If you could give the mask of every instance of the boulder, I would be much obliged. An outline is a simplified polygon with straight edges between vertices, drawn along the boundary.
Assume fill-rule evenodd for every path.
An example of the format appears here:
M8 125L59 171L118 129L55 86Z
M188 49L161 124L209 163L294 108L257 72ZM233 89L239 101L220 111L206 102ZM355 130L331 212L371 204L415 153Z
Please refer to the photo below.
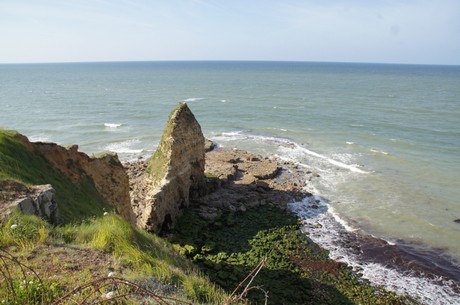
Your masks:
M135 184L131 192L131 199L137 221L137 226L151 232L158 232L167 230L173 226L182 209L189 206L191 198L196 198L206 190L206 179L204 174L205 158L205 140L199 124L186 103L182 103L173 110L166 125L161 141L157 149L148 162L147 170L141 181Z
M46 219L51 223L56 224L58 223L58 206L55 197L55 191L53 187L49 184L45 185L41 185L35 186L30 189L31 193L25 197L17 200L12 204L19 210L25 214L30 214L39 216Z
M44 185L39 185L28 187L21 183L15 181L7 180L0 183L0 192L2 196L0 202L0 221L4 220L7 216L11 214L12 210L16 209L25 214L36 215L45 219L51 223L56 224L58 223L58 205L56 201L54 188L50 184Z

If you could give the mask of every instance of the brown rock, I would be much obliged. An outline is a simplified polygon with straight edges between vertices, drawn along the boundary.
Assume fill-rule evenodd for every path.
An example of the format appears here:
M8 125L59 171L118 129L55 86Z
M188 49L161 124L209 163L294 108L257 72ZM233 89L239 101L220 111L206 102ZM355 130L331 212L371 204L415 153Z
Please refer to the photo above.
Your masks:
M197 198L206 188L206 184L204 172L205 160L205 152L204 148L205 140L200 127L193 114L185 103L181 103L171 114L163 133L162 139L156 151L149 161L146 173L134 187L131 193L133 206L137 219L137 226L148 231L157 232L168 229L173 226L176 219L181 213L181 209L190 205L190 198Z
M93 183L97 191L106 199L109 204L113 206L120 215L129 222L134 223L135 219L130 203L129 190L129 179L123 167L116 154L109 154L99 157L90 157L86 154L78 151L78 145L72 145L69 149L53 143L30 142L25 136L19 135L16 137L20 141L31 151L42 156L64 175L72 180L76 181L89 178Z

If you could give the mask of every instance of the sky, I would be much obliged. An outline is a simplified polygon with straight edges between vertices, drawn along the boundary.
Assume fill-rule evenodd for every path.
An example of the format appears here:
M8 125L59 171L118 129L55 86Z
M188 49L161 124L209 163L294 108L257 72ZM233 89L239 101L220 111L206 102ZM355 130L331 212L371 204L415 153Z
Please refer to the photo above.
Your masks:
M82 62L107 61L221 60L317 61L326 62L355 62L460 65L460 0L313 0L155 0L0 0L0 63Z

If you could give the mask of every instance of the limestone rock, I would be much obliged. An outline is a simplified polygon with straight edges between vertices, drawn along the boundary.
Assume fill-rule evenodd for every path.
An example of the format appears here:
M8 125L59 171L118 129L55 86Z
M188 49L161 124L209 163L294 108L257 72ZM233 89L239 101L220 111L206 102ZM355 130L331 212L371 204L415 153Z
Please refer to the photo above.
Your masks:
M58 223L58 205L56 201L54 188L50 184L28 187L18 182L7 180L0 183L0 188L2 191L2 195L7 195L0 202L0 209L1 215L0 220L5 218L12 212L13 208L18 210L25 214L37 215L47 220L51 223L56 224ZM9 198L8 193L15 194Z
M24 198L16 200L14 204L20 211L26 214L31 214L39 216L46 219L50 222L54 224L58 224L58 206L55 197L55 191L53 187L49 185L44 185L34 186L32 189L32 194Z
M131 223L135 224L135 217L131 205L129 191L129 179L122 164L119 160L116 154L107 154L100 157L90 157L84 153L78 151L78 146L76 145L66 148L54 143L31 142L24 136L18 135L18 139L31 151L41 155L46 159L57 169L67 177L74 181L78 181L82 179L90 179L99 193L110 203L122 217Z
M221 179L232 181L241 184L248 184L255 183L258 179L263 180L272 179L278 175L280 168L277 162L237 149L227 149L219 148L207 153L206 158L206 172Z
M205 140L200 127L193 114L185 103L181 103L171 114L163 133L161 141L153 156L149 159L147 170L142 180L132 186L131 196L133 208L137 218L137 226L148 231L157 232L170 228L181 213L181 209L190 205L190 198L197 198L206 188L206 182L204 173L205 159Z

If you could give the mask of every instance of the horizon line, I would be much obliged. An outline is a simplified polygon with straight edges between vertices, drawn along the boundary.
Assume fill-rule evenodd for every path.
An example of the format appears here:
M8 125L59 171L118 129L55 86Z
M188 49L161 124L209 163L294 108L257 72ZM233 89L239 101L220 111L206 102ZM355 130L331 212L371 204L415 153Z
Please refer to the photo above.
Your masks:
M302 60L264 60L242 59L235 60L231 59L175 59L171 60L111 60L67 61L34 62L0 62L0 65L29 65L52 64L84 64L107 63L127 63L170 62L254 62L267 63L271 62L274 63L315 63L338 64L363 64L386 65L396 65L429 66L460 66L460 64L444 64L422 63L412 63L390 62L370 62L362 61L364 62L354 61L324 61Z

